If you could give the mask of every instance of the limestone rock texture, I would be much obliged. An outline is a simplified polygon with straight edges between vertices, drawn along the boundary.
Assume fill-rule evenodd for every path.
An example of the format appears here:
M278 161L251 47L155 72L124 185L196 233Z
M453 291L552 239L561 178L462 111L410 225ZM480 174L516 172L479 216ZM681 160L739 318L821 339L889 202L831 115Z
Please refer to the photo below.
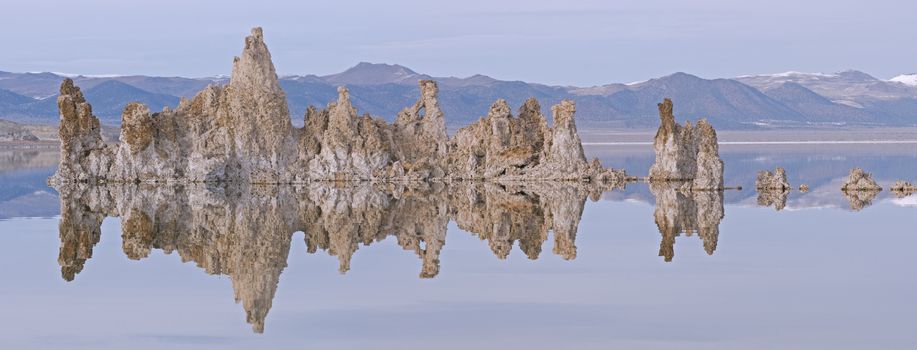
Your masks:
M889 189L899 198L906 197L914 193L917 193L917 187L911 183L907 181L901 180L897 180Z
M873 191L877 192L883 189L872 179L872 175L860 168L852 168L841 189L845 192L858 191Z
M60 171L48 181L52 183L195 183L199 182L218 183L280 184L332 181L571 180L591 182L624 182L627 176L623 171L603 167L597 159L587 162L574 121L575 105L574 101L563 101L552 107L554 125L549 127L536 99L527 100L514 117L505 100L497 100L485 118L460 130L451 138L447 135L444 115L439 104L437 83L430 80L419 81L421 95L416 103L399 112L393 123L367 114L360 115L353 105L347 87L339 87L337 99L322 109L307 108L303 129L292 126L284 92L281 87L261 28L254 28L246 39L242 53L234 59L231 78L226 86L209 86L190 99L183 99L176 108L155 112L138 103L127 104L122 115L121 143L107 146L99 136L99 123L77 87L68 79L62 84L60 97L62 154Z
M487 116L459 130L451 141L451 152L449 156L450 173L455 177L465 179L497 179L507 181L534 180L587 180L620 182L627 176L622 170L606 169L595 159L591 162L587 161L574 123L575 103L567 99L552 107L554 124L549 128L537 100L531 98L520 107L516 116L512 115L511 108L502 98L492 105Z
M516 246L530 259L537 259L553 232L553 253L567 260L576 258L576 236L586 200L610 189L607 184L572 182L532 182L503 185L491 182L381 182L371 183L314 181L306 184L287 186L248 184L225 186L197 183L164 186L144 183L110 183L106 184L70 183L56 185L61 201L59 264L63 278L71 282L92 256L93 248L101 239L101 224L106 217L121 217L122 248L126 257L133 260L146 259L154 249L169 254L175 252L183 262L192 262L208 274L229 276L236 301L241 304L254 331L262 332L282 273L286 266L294 233L303 232L307 253L324 252L337 258L339 273L349 272L354 254L360 249L392 237L401 248L416 255L421 262L419 278L435 278L440 272L440 253L446 242L447 227L450 221L484 241L498 258L506 258Z
M766 190L789 191L791 187L787 179L785 170L781 167L776 167L775 172L763 171L758 172L755 184L755 188L759 190Z
M719 155L717 137L714 128L704 118L698 121L694 131L695 144L697 148L696 159L696 171L693 179L692 189L699 190L716 190L724 188L724 181L723 177L724 169L724 164Z
M723 174L724 170L724 165L718 154L718 145L716 131L707 121L702 119L694 126L688 121L683 127L675 121L672 101L666 97L662 103L658 104L660 120L660 125L654 139L655 163L650 167L649 179L654 182L675 181L691 182L683 186L693 190L720 190L724 188Z
M105 143L101 136L99 119L93 115L91 106L85 99L79 88L68 78L63 81L57 101L61 119L59 134L61 142L60 166L52 178L62 180L82 182L94 182L108 178L112 162L113 148Z

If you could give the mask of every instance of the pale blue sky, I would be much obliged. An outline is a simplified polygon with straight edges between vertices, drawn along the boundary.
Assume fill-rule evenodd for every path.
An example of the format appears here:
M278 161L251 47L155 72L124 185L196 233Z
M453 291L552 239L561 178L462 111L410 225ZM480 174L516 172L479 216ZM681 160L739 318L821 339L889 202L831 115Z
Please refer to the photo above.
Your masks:
M0 57L0 71L51 71L88 74L137 74L199 76L227 74L249 28L262 25L279 74L333 74L362 61L400 64L436 76L466 76L479 73L502 79L584 86L640 80L682 71L710 78L793 70L831 72L855 68L885 79L903 73L917 72L917 25L914 20L917 3L908 1L771 1L752 3L745 1L677 1L645 0L637 2L601 1L409 1L188 1L170 0L150 2L105 0L84 1L2 0L0 15L0 39L5 47Z

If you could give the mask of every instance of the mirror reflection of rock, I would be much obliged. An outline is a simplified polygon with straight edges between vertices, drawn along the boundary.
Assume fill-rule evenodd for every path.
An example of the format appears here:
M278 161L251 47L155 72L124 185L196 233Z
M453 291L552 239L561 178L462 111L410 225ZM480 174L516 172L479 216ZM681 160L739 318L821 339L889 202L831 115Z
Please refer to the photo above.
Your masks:
M60 249L59 262L63 278L71 282L92 256L93 247L101 239L101 223L107 217L121 217L122 249L129 259L138 260L148 257L155 248L167 253L177 252L184 262L193 262L209 274L228 275L232 281L236 300L241 302L255 331L261 332L282 271L286 266L294 233L303 232L308 253L316 253L320 250L338 258L340 273L350 271L352 255L361 247L393 237L403 249L414 252L421 260L420 278L432 278L440 273L440 252L446 241L447 224L453 219L461 229L484 239L497 258L506 259L516 241L527 258L537 259L551 231L554 237L553 252L567 260L576 258L576 234L587 197L596 200L609 188L603 185L567 182L520 182L516 183L460 182L451 184L418 182L408 185L391 183L363 184L351 182L316 182L302 186L275 186L265 185L208 187L204 184L179 185L170 187L140 184L112 184L106 185L70 184L57 186L61 196Z
M719 225L724 216L723 191L692 191L683 189L683 184L676 182L651 182L650 189L656 199L654 219L661 235L659 254L667 262L671 262L675 254L675 238L684 234L689 237L695 234L703 241L704 249L708 255L712 255L716 249L719 236Z
M841 189L842 192L850 203L850 209L854 211L859 211L871 205L874 200L882 189L873 178L871 174L860 168L852 168Z

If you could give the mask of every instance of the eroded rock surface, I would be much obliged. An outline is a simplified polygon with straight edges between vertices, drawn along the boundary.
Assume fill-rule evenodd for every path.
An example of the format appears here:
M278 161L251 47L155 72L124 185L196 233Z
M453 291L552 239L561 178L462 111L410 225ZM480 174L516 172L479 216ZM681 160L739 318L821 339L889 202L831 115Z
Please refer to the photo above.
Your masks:
M883 189L873 180L871 175L860 168L852 168L842 187L842 191L848 192L849 191L880 191Z
M697 123L694 133L695 144L697 148L696 159L696 170L692 186L692 189L699 190L716 190L724 188L724 181L723 177L724 169L724 162L719 158L717 136L713 127L705 119L701 119Z
M761 190L766 190L789 191L791 187L787 179L785 171L782 167L776 167L775 172L763 171L758 172L755 184L756 189Z
M84 182L94 182L109 178L113 151L103 140L100 133L100 124L98 118L93 115L91 106L85 99L79 88L74 85L72 79L65 79L61 86L57 102L61 118L59 134L61 142L60 166L52 178L69 181Z
M311 107L307 110L304 128L294 128L290 121L289 110L260 28L254 28L246 39L242 54L234 59L231 79L226 86L209 86L191 99L182 101L177 108L154 112L137 102L126 105L122 117L121 144L107 147L101 140L98 120L91 113L91 108L69 78L63 83L60 96L62 153L61 170L50 179L52 183L146 182L184 183L201 182L264 183L302 183L319 180L340 181L448 181L456 179L517 180L568 180L622 183L626 177L623 171L604 168L597 160L586 161L574 121L575 103L565 100L553 107L554 126L548 127L537 100L527 100L515 118L505 100L497 100L485 118L461 130L451 139L446 135L445 118L439 105L437 83L427 80L419 81L421 95L418 102L399 113L392 124L367 114L360 115L351 102L349 92L345 87L338 88L338 98L321 110ZM710 167L716 172L715 161Z
M605 169L596 159L587 163L574 121L575 103L567 99L552 107L554 126L549 128L537 100L533 98L526 101L518 110L518 117L512 115L510 107L503 99L495 101L486 117L471 125L460 129L452 140L450 158L450 172L454 177L466 179L537 180L593 180L601 182L621 182L625 177L623 170Z
M718 145L716 133L713 127L705 120L698 121L697 126L693 128L690 122L686 122L684 126L677 124L673 112L673 102L667 98L659 106L660 126L654 139L655 163L650 167L649 180L654 181L692 181L687 187L694 190L719 190L724 188L723 181L723 163L718 154Z

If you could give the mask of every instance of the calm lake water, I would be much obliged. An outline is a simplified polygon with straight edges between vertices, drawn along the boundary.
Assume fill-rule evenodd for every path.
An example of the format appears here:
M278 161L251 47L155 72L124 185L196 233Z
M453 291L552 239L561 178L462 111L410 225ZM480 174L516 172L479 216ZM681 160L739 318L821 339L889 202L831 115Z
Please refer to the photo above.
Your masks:
M869 170L886 189L895 179L917 180L917 144L886 144L722 145L727 186L744 186L745 190L691 195L638 183L610 190L572 186L464 186L417 188L327 187L219 189L194 186L161 188L135 187L49 189L44 181L55 170L55 152L0 150L0 273L0 349L259 349L264 348L545 349L912 349L917 343L917 281L913 250L917 245L917 195L900 198L887 191L851 202L839 190L841 181L854 165ZM638 176L646 173L654 157L648 145L588 145L587 154ZM784 166L793 185L808 184L812 190L760 202L753 186L756 171Z

